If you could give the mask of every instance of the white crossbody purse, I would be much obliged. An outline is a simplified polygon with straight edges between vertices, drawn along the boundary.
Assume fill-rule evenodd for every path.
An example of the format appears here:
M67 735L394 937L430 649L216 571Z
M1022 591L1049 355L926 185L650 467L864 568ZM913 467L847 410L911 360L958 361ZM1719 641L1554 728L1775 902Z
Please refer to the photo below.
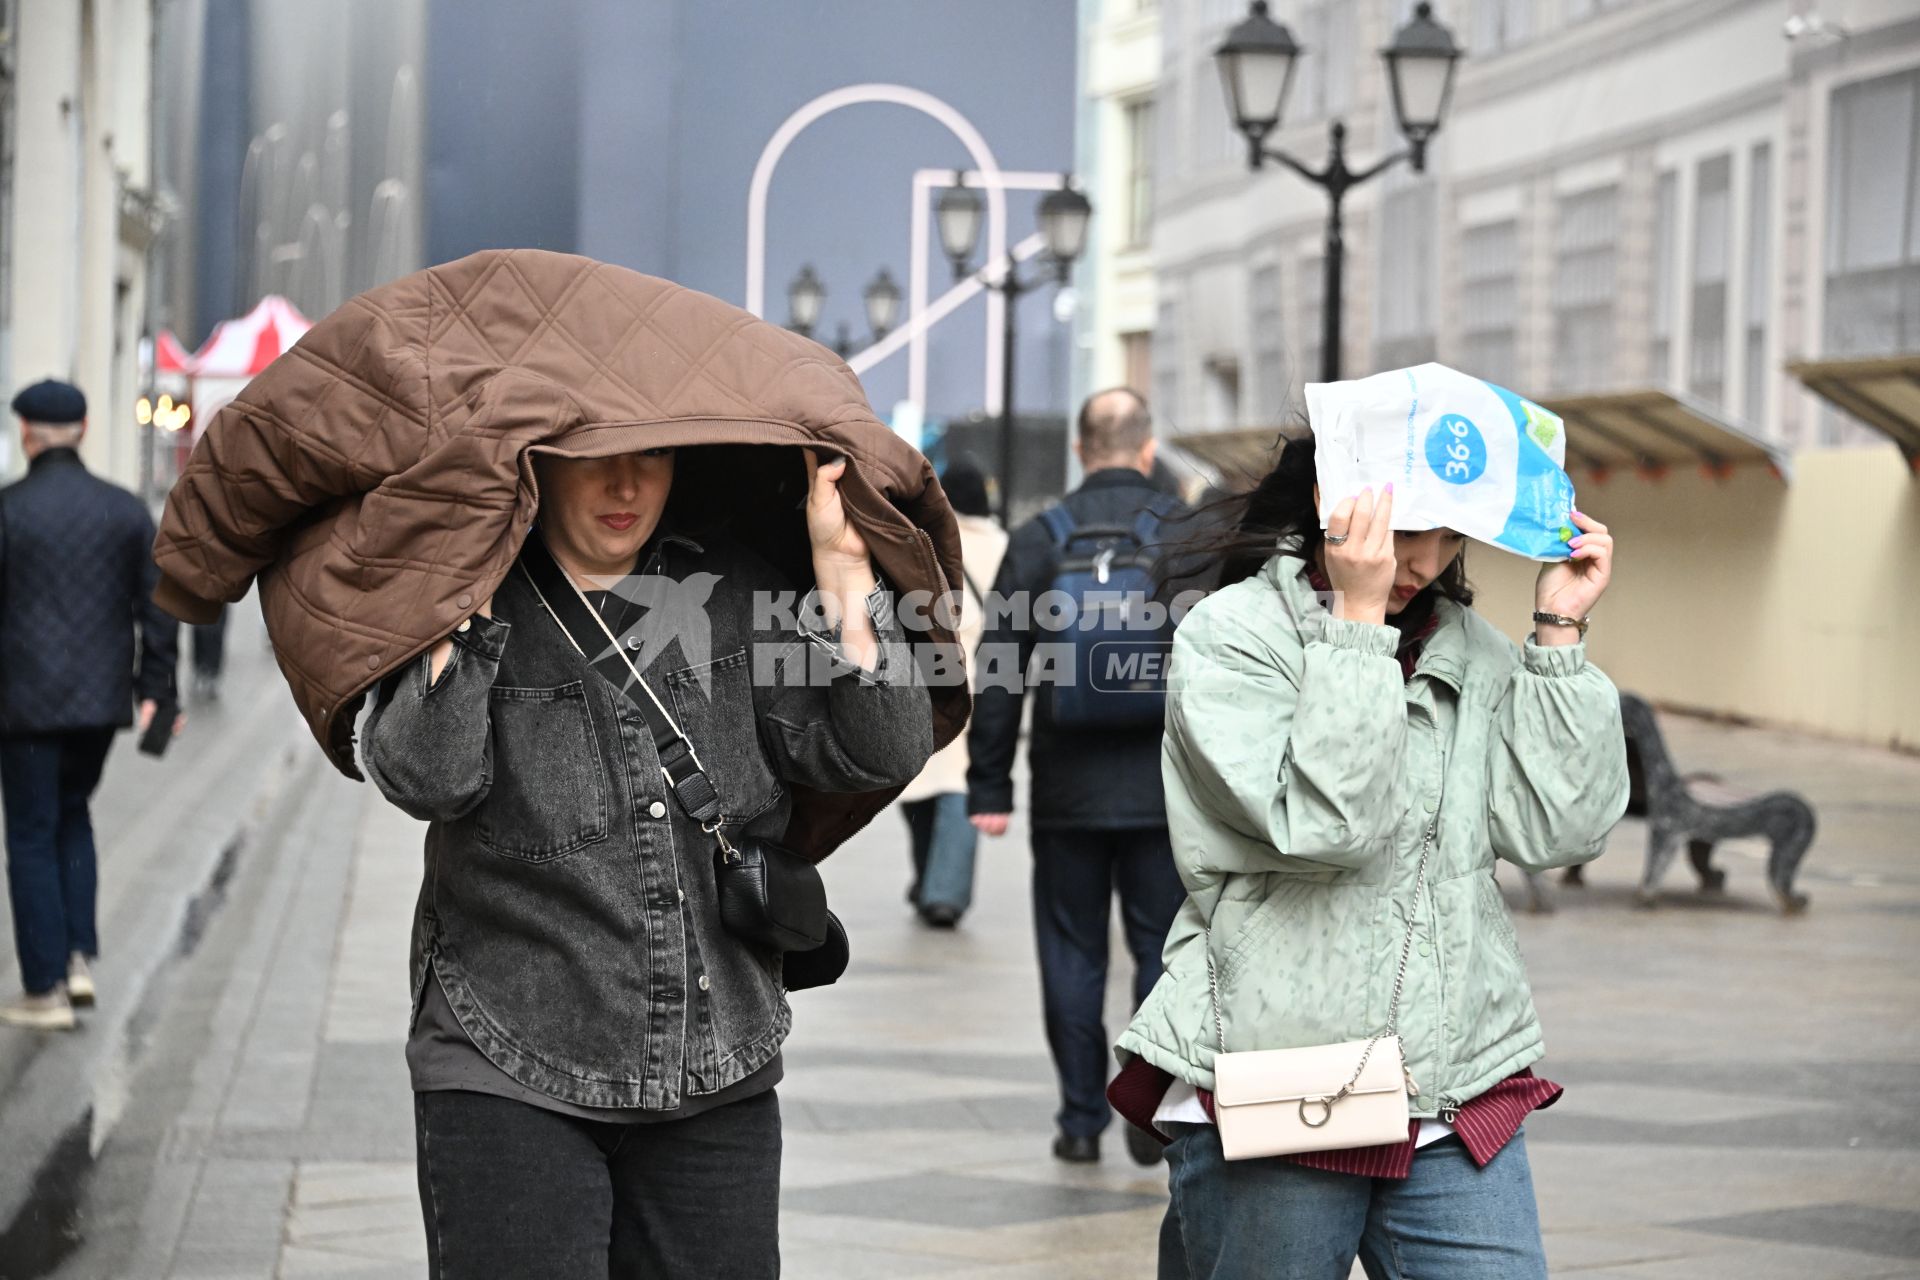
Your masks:
M1416 928L1420 894L1434 839L1432 824L1425 833L1406 934L1400 954L1385 1029L1367 1040L1288 1049L1227 1052L1209 929L1206 941L1211 999L1219 1050L1214 1059L1216 1123L1225 1159L1234 1160L1402 1143L1409 1137L1411 1097L1419 1095L1397 1034L1397 1015Z

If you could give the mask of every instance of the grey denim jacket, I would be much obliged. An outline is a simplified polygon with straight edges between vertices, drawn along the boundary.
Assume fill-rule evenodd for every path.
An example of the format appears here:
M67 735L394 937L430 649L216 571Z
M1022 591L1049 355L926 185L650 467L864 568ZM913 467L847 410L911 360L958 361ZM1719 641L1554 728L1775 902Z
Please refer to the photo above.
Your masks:
M494 596L491 619L475 617L453 636L453 657L431 684L425 655L389 681L365 728L363 757L369 777L401 810L430 823L410 957L415 1017L430 968L475 1046L513 1078L549 1096L583 1106L669 1110L740 1081L774 1058L792 1023L776 956L747 946L720 925L712 854L716 843L668 794L645 720L576 653L517 566ZM869 599L882 659L871 674L838 659L835 635L807 625L808 609L764 607L792 588L766 563L730 538L658 537L642 578L707 595L704 608L655 609L624 641L690 740L720 794L729 832L780 839L790 814L789 783L837 793L878 790L910 781L932 752L931 703L883 590Z

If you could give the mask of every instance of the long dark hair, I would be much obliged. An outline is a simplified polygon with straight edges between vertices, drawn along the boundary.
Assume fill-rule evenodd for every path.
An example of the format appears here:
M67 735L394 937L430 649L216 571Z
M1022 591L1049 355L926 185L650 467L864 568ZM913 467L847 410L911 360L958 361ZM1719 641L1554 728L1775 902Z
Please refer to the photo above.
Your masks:
M1275 554L1291 556L1317 566L1324 537L1314 499L1316 478L1314 438L1305 433L1287 440L1277 463L1249 492L1228 495L1201 506L1191 518L1196 531L1185 540L1173 543L1161 561L1165 579L1184 583L1203 582L1216 589L1254 576ZM1464 550L1437 579L1388 622L1404 632L1417 631L1431 614L1436 599L1444 598L1469 607L1475 596L1466 575Z

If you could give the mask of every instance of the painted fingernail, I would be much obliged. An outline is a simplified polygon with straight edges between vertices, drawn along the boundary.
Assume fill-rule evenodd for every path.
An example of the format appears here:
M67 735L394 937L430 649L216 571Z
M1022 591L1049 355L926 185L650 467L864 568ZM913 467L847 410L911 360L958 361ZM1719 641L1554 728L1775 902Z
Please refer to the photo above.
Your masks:
M1392 481L1386 484L1384 491L1388 494L1392 493L1394 487Z

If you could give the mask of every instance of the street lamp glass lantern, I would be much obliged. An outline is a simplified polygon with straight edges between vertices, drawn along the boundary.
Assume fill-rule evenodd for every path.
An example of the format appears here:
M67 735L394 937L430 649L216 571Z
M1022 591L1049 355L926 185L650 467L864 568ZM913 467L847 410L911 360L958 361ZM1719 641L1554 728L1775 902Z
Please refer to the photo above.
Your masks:
M979 236L984 210L984 203L980 192L964 185L964 177L956 172L954 185L943 190L936 201L936 220L943 250L954 265L956 272L964 272L966 263L971 259Z
M895 327L901 298L900 290L884 266L866 288L863 295L870 327L876 341L883 337Z
M1424 1L1416 6L1413 17L1398 31L1392 44L1383 50L1398 124L1404 136L1418 148L1439 131L1448 107L1457 63L1461 52L1448 29L1433 17L1431 4Z
M1267 0L1254 0L1247 18L1235 26L1213 54L1221 75L1229 112L1236 127L1256 143L1279 125L1297 60L1303 51L1286 27L1269 16Z
M810 334L818 320L826 291L810 264L803 267L788 288L790 327L801 334Z
M1040 228L1049 253L1063 273L1084 250L1092 210L1090 202L1084 195L1072 188L1068 178L1060 188L1049 193L1040 201L1039 216Z

